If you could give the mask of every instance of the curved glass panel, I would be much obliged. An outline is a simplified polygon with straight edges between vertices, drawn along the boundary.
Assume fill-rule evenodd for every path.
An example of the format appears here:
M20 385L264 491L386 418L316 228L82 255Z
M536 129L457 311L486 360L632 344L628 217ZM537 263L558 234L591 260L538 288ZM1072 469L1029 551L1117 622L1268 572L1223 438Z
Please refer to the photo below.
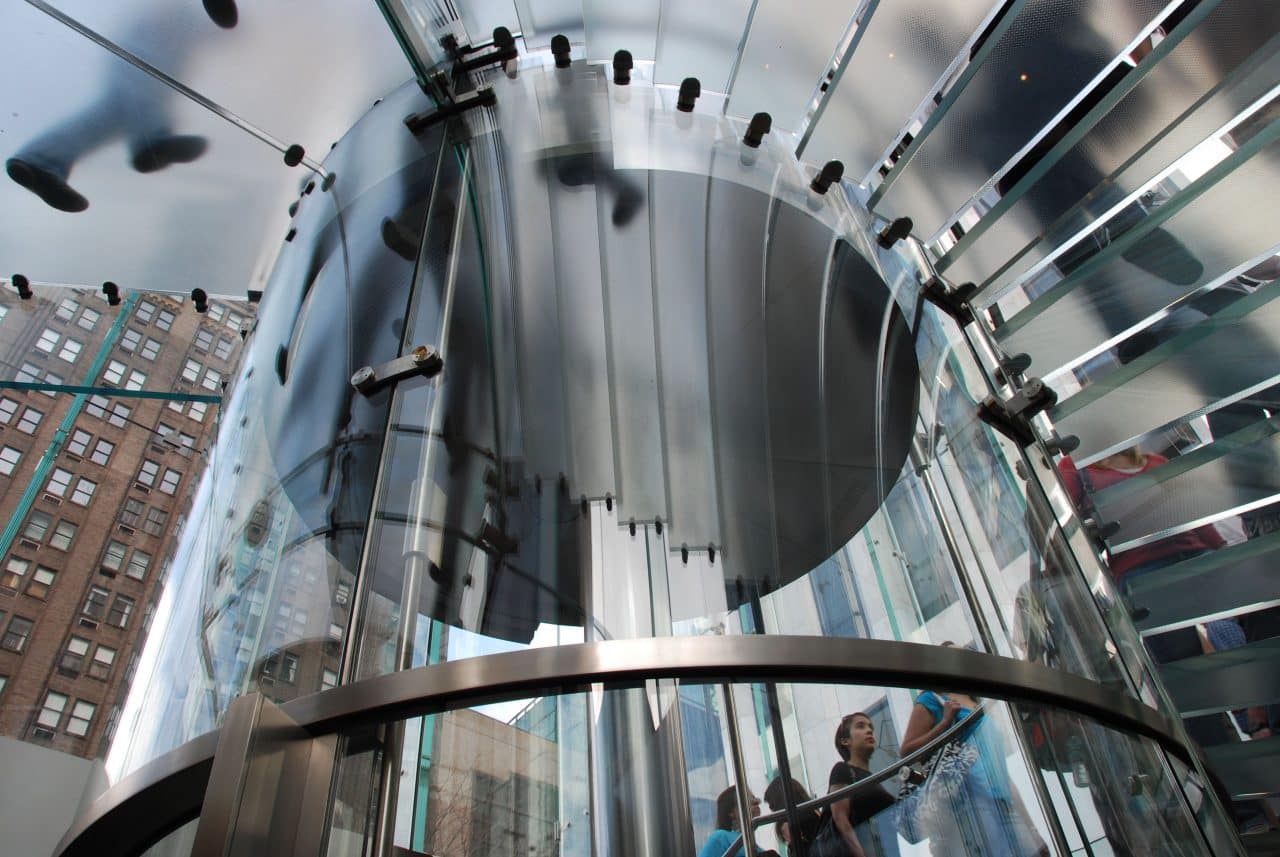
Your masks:
M255 687L279 701L361 677L515 648L601 639L715 633L851 636L926 642L961 641L1126 688L1144 671L1132 645L1114 646L1103 617L1116 606L1105 581L1082 575L1038 489L1025 483L1023 453L977 417L990 386L958 328L932 304L916 303L920 273L912 253L874 248L843 194L818 194L776 134L755 149L742 143L743 125L705 111L674 111L670 91L608 85L597 67L534 68L495 78L499 107L411 133L402 121L422 100L407 86L376 107L329 156L336 184L304 189L226 413L230 431L217 448L158 634L125 717L133 739L112 760L128 769L218 723L230 699ZM442 371L408 357L421 346L439 354Z
M383 741L350 734L340 759L328 836L330 853L348 853L375 843L429 853L452 849L470 855L649 853L718 856L736 852L744 834L752 836L756 852L814 853L853 840L869 855L1006 855L1134 853L1202 854L1207 846L1190 815L1204 800L1203 786L1184 768L1171 766L1153 744L1062 711L945 691L846 685L786 684L700 684L658 679L633 688L597 687L588 692L540 697L445 711L388 725ZM398 772L388 811L376 811L361 799L389 767ZM802 804L865 780L851 795L815 810ZM740 821L744 805L756 820L747 831Z

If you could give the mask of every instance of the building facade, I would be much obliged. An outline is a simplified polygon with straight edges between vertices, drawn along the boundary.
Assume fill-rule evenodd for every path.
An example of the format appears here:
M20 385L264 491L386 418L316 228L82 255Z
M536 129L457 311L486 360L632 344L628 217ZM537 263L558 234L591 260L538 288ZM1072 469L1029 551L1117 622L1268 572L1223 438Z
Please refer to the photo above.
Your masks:
M6 380L44 386L40 389L4 388L0 393L5 484L0 513L8 523L0 593L4 642L0 646L0 733L94 760L105 753L181 529L190 512L191 495L206 466L206 454L217 425L217 400L235 369L252 307L215 301L204 315L168 295L131 296L120 306L110 306L104 295L75 289L50 289L27 301L5 295L0 334ZM152 398L112 395L111 388L156 395ZM97 388L99 392L71 393L76 386Z

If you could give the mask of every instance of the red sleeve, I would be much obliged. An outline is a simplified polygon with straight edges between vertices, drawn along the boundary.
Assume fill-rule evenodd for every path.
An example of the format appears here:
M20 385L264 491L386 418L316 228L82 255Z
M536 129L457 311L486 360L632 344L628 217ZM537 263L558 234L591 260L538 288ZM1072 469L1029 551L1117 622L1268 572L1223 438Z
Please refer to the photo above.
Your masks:
M1070 456L1064 456L1058 463L1057 468L1065 488L1078 510L1082 505L1084 493L1082 480L1076 467Z

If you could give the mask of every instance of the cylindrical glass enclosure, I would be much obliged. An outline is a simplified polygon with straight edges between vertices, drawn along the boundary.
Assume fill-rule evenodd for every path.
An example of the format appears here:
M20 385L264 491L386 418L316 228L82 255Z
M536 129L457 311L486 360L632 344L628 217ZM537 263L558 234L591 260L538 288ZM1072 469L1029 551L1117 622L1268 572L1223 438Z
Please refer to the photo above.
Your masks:
M931 273L911 245L876 241L882 227L849 185L811 186L817 169L794 158L795 140L777 128L752 147L719 95L704 91L690 113L642 67L620 86L598 65L528 65L489 78L497 103L425 127L405 119L435 108L414 84L377 103L337 145L302 194L223 416L223 426L107 762L120 777L228 723L233 700L256 691L316 736L333 736L323 830L325 854L543 855L813 853L818 836L856 838L868 855L1206 854L1236 847L1189 755L1118 596L1091 553L1071 548L1082 530L1064 497L1043 491L1050 466L980 418L981 404L1001 383L955 319L923 294ZM990 675L931 673L939 648L908 647L912 668L839 684L816 680L805 663L727 676L681 673L529 678L533 692L432 702L324 726L323 701L411 670L424 700L450 662L574 644L602 644L625 665L629 645L663 638L844 638L972 649ZM884 770L885 777L835 804L821 824L803 802ZM1102 705L1053 696L1053 676L1141 713L1108 719ZM784 813L756 827L741 853L744 813L768 797L762 811ZM901 764L948 729L949 740Z

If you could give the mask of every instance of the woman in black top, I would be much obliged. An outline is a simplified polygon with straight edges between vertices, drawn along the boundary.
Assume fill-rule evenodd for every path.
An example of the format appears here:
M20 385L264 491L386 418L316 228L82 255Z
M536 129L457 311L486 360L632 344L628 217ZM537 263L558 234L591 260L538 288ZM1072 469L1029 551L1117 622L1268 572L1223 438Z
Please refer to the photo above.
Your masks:
M876 784L856 791L852 796L832 803L830 810L835 828L854 857L899 857L896 834L880 835L874 820L876 815L894 804L895 799L882 785ZM870 760L876 748L874 725L868 714L856 712L842 719L835 733L835 746L842 759L833 766L829 776L829 791L849 785L871 775Z

